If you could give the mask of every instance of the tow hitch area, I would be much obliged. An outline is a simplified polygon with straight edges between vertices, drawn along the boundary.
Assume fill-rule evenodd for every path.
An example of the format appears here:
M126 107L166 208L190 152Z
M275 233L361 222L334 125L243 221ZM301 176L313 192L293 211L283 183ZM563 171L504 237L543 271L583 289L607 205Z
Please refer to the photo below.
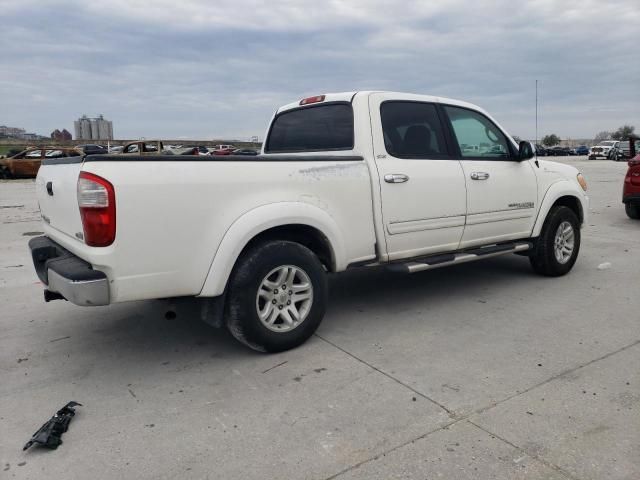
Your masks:
M45 302L48 302L56 300L67 300L62 295L57 292L53 292L48 290L44 290L44 298Z
M82 406L79 402L71 401L55 413L56 414L41 427L24 446L22 450L26 450L34 444L36 444L51 449L56 449L59 445L63 443L61 439L61 435L68 430L68 426L71 420L76 414L74 407L78 406Z

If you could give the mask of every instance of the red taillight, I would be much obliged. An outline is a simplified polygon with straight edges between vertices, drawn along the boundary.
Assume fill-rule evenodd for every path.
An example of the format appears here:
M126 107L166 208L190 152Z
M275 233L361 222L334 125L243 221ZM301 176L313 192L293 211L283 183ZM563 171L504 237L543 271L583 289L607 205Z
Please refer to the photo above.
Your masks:
M325 99L325 95L319 95L317 96L316 96L305 98L300 101L299 105L306 105L314 103L318 103L324 101Z
M83 227L85 243L90 246L101 247L111 245L115 239L116 231L116 218L115 191L113 185L102 177L82 171L78 179L77 190L78 201Z

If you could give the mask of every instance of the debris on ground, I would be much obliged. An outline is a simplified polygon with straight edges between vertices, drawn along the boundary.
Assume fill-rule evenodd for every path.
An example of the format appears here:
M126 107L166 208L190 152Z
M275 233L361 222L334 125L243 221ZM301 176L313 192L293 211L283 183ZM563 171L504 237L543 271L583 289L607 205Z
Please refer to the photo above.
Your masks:
M26 450L34 444L37 444L46 448L55 449L62 443L61 435L68 430L68 426L71 420L76 414L74 407L83 405L75 401L71 401L55 413L56 414L44 424L40 428L24 446L22 450Z
M597 266L598 270L605 270L610 268L611 267L611 263L610 262L606 262L599 264L598 267Z

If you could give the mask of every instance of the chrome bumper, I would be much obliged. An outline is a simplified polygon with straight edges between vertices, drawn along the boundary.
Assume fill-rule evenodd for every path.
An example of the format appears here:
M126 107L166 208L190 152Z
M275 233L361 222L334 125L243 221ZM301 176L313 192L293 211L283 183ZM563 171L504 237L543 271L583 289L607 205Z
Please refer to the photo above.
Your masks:
M45 300L48 301L59 297L49 294L52 292L77 305L84 306L93 306L108 305L110 301L109 283L106 273L93 269L91 265L77 257L47 237L42 236L33 238L29 242L29 247L31 251L35 269L39 278L46 287Z

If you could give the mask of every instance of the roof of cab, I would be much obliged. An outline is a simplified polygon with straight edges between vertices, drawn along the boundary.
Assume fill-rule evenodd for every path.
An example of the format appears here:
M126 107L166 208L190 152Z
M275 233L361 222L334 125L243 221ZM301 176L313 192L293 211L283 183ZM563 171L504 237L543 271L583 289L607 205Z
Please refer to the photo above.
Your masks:
M467 102L450 98L404 92L384 91L355 91L323 94L325 97L322 103L331 102L351 102L356 95L386 94L390 96L398 96L399 98L417 101L440 103L465 107L480 111L486 114L487 112L477 105ZM302 108L319 104L317 103L311 103L301 106L300 103L302 99L297 101L290 103L279 108L276 113L280 113L284 111L296 108Z

